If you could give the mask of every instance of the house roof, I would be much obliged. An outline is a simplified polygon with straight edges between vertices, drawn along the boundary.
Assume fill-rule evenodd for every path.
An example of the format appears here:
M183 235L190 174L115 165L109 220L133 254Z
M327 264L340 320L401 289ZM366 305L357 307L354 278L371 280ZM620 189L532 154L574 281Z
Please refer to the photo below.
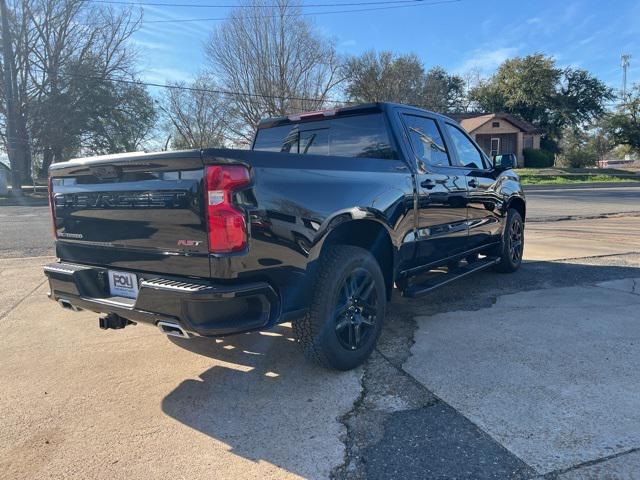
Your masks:
M451 116L461 124L465 130L470 133L492 120L505 120L521 130L525 133L540 133L534 125L514 115L506 113L495 113L481 114L476 113L474 114L452 114Z

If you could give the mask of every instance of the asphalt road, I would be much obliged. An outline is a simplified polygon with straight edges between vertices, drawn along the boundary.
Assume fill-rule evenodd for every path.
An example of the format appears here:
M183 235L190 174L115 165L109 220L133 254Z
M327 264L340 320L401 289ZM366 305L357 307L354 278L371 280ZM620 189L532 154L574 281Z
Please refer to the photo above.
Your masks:
M48 207L36 206L23 207L19 206L0 206L0 258L17 257L27 257L49 255L53 255L53 246L52 225Z
M624 188L574 189L556 189L527 191L528 208L527 217L533 220L555 219L569 216L576 217L584 216L589 217L615 213L640 212L640 187L628 187ZM53 255L51 227L48 207L0 206L0 258Z
M570 216L575 217L588 217L616 213L640 212L640 186L638 187L619 188L565 189L531 190L526 192L527 202L527 218L536 220L545 219L552 219Z

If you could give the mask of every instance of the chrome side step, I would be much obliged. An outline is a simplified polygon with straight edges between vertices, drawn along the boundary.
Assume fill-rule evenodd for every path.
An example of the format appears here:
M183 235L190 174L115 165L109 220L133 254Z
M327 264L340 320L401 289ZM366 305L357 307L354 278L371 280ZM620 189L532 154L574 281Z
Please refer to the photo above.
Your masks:
M449 273L444 273L440 274L434 278L428 279L421 283L410 285L402 291L403 296L410 298L414 298L423 295L452 282L471 274L487 269L498 263L501 259L493 257L487 257L477 261L458 268Z
M162 321L158 321L157 325L161 332L169 336L173 336L175 337L188 339L190 337L189 333L185 331L182 327L175 323Z

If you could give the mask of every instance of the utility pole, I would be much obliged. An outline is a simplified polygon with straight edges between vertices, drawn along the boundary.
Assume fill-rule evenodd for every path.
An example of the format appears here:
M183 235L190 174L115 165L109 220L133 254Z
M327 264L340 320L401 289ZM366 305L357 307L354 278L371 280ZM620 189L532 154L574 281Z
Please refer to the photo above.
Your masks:
M631 56L630 54L624 54L624 52L621 56L621 64L623 71L622 91L621 89L623 103L625 100L627 89L627 70L630 64L630 60Z
M5 0L0 0L0 9L2 33L3 65L3 75L5 98L6 104L7 150L12 172L12 191L13 195L21 195L22 171L21 159L18 158L16 128L16 114L15 93L13 90L13 77L14 59L11 32L9 25L8 14L8 9Z

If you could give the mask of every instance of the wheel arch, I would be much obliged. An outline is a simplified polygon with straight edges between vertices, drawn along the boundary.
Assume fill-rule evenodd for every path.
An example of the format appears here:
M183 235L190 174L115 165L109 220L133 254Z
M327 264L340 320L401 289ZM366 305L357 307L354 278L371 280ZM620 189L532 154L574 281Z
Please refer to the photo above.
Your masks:
M370 219L359 219L357 220L347 220L340 223L330 230L325 237L320 252L320 256L329 247L335 245L348 245L360 247L370 252L376 259L382 271L384 279L388 299L390 299L392 294L395 259L394 247L387 227L380 222Z
M526 219L526 203L524 199L518 196L514 196L508 201L506 210L513 208L517 210L520 214L524 223Z

